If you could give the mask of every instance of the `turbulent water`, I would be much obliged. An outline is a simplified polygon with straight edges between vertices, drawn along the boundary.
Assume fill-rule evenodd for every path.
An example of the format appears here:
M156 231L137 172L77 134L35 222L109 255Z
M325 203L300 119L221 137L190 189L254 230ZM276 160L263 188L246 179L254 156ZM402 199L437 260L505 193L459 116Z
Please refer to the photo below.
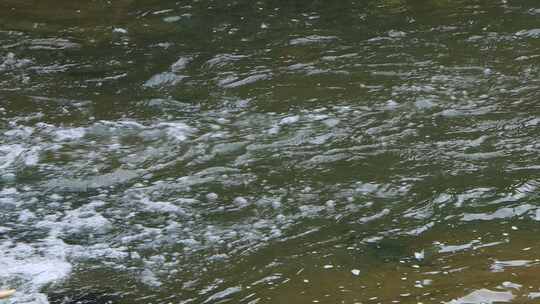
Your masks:
M56 1L2 0L0 8L0 289L17 288L17 294L6 303L452 303L529 303L540 297L540 3L526 0L480 1L413 0L319 1L179 0Z

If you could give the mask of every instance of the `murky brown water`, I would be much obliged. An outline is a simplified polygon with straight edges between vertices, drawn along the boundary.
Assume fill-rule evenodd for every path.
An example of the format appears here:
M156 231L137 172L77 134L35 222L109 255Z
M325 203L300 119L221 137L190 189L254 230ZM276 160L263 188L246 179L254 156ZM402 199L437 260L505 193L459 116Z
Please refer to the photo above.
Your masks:
M534 303L540 298L539 211L540 163L540 5L535 1L361 1L344 3L323 1L53 1L0 1L0 286L19 289L10 303L450 303Z

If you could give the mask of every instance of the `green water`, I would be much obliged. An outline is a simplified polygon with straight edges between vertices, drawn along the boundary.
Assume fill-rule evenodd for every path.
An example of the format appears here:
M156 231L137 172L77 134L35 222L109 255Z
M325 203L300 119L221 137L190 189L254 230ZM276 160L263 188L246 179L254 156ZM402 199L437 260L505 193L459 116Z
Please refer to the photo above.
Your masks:
M528 0L480 1L397 0L361 1L170 1L164 0L72 1L2 0L0 8L0 289L15 288L19 291L8 303L407 303L534 303L540 296L540 194L540 3Z

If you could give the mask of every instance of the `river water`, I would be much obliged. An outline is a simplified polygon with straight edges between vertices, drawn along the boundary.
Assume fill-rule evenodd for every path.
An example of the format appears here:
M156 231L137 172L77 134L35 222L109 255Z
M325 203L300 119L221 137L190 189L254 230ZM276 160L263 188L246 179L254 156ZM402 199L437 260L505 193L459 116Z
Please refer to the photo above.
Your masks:
M76 1L2 0L0 8L0 289L17 288L17 294L6 303L299 303L533 303L540 295L540 103L540 3L530 0L388 0L342 1L154 0Z

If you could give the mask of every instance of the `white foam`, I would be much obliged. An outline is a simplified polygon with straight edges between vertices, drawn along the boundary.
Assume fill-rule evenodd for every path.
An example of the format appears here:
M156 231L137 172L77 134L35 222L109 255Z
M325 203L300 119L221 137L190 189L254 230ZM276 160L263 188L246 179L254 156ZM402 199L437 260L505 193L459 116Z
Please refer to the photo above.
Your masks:
M9 167L16 162L18 158L25 150L23 146L19 144L13 144L11 145L1 145L0 148L0 169L4 169Z
M115 28L117 27L113 28L113 32L115 33L126 34L129 32L126 29L122 28Z
M166 133L169 137L169 138L180 141L185 141L191 133L192 133L196 130L186 124L182 122L165 122L167 123L162 123L158 124L158 127L165 127L166 129Z
M233 202L237 207L242 208L247 206L248 204L248 200L243 197L236 197L233 201Z
M0 244L0 251L3 253L0 256L0 284L17 288L19 292L15 296L14 300L21 303L48 303L46 296L40 292L41 288L53 283L58 283L69 276L72 269L71 264L66 261L65 246L62 241L55 239L46 239L39 243L30 245L26 243L13 242L9 240Z
M218 199L218 194L211 192L212 193L208 193L207 192L206 197L209 201L214 201Z
M510 218L520 216L527 213L532 210L536 210L538 207L528 204L522 204L524 205L519 205L513 208L507 207L503 207L492 213L468 213L463 215L462 220L465 221L471 221L482 220L486 221L490 220Z
M100 214L91 212L80 212L79 210L75 210L68 213L61 221L60 225L62 225L63 233L70 234L74 234L81 235L89 233L95 233L104 234L110 231L113 227L110 221L104 217Z
M493 291L486 289L481 289L472 292L466 296L446 302L448 304L486 304L506 302L511 302L515 297L511 292L507 291L501 292L497 291Z
M212 303L217 302L232 295L241 291L243 289L239 286L235 286L237 287L230 287L222 291L216 293L206 299L203 303Z
M53 132L54 139L57 141L71 141L78 140L84 137L86 133L86 132L85 128L79 127L77 128L70 128L57 130Z
M259 81L268 79L272 76L269 74L257 74L255 75L251 75L239 80L235 77L231 78L227 78L219 82L219 85L223 87L224 88L235 88L250 84L252 84Z
M158 278L151 270L147 269L146 269L142 271L140 275L140 281L148 286L156 288L161 286L162 284Z
M144 83L145 88L146 87L152 87L173 86L179 83L184 79L188 77L183 75L178 75L174 73L170 72L163 72L153 76Z
M515 33L516 36L532 38L540 38L540 28L535 28L537 29L523 30L519 31Z
M148 211L160 213L171 214L177 214L181 215L186 213L181 208L169 202L152 201L146 197L141 200L142 205L143 203L144 205L144 209Z
M296 116L292 116L286 117L280 120L281 121L277 124L280 125L288 125L293 124L299 121L300 120L300 116L298 115L294 115Z
M182 70L186 68L188 64L192 61L192 58L188 57L180 57L176 62L171 65L171 69L173 72L177 72Z
M163 20L164 22L171 23L176 22L180 20L181 20L181 16L167 16L169 17L164 17Z
M290 40L289 43L291 45L303 45L314 44L327 43L332 42L338 40L338 37L334 36L329 36L311 35L311 36L296 38Z

